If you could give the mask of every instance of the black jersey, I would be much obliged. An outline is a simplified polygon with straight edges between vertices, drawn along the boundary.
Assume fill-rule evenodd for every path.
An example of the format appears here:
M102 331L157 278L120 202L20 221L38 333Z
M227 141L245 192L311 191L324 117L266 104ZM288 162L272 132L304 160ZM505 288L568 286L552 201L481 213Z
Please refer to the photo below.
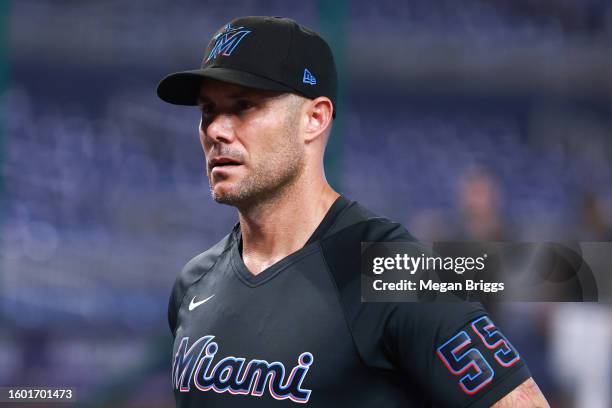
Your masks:
M305 246L256 275L250 273L242 261L240 224L217 244L187 263L174 285L169 306L169 321L174 340L171 378L178 407L263 407L308 405L314 407L348 406L353 407L483 407L491 405L530 377L527 367L514 348L495 326L480 305L475 303L363 303L360 296L360 242L414 241L413 237L399 224L373 214L355 202L339 197Z

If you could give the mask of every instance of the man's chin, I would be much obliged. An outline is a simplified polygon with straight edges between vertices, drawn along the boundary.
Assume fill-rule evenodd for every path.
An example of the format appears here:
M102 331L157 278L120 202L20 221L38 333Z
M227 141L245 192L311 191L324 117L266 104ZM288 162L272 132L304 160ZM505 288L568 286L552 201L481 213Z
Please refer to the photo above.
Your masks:
M233 197L225 195L221 195L215 194L213 193L212 198L213 196L214 201L218 203L223 204L234 206L237 204L237 200Z
M211 190L211 195L215 202L234 206L239 205L244 199L243 194L242 194L234 189L223 186L215 185Z

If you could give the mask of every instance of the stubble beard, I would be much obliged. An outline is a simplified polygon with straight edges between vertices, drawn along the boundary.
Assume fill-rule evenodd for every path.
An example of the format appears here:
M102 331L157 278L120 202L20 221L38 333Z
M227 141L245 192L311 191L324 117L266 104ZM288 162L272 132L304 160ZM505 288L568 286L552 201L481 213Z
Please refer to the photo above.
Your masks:
M211 195L216 202L236 207L240 210L246 210L278 199L284 196L292 185L299 179L304 166L304 148L298 140L297 126L294 121L287 119L284 125L285 129L284 134L281 138L282 144L278 145L274 152L261 158L255 163L250 163L250 173L229 190L220 193L214 192L210 171L208 175Z

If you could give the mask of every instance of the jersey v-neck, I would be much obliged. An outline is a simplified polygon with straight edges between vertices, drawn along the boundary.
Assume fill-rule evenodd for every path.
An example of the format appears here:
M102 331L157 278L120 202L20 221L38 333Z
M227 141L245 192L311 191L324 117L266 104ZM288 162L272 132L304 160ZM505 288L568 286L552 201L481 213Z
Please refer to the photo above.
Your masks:
M242 238L239 224L238 222L233 232L234 237L230 256L232 266L241 281L247 285L253 287L258 286L268 281L294 262L317 251L318 249L317 245L313 245L323 237L332 227L337 220L342 211L350 205L351 201L340 195L334 202L323 219L303 247L283 258L262 271L256 275L252 274L245 265L241 254Z

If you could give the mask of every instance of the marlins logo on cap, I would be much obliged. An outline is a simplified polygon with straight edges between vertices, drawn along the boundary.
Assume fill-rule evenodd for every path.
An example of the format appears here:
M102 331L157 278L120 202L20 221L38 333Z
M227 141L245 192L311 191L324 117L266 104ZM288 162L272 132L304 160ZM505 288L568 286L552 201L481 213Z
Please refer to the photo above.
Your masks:
M247 34L252 33L244 27L232 27L230 23L223 27L222 31L216 34L213 38L215 43L212 49L202 63L204 64L208 63L212 59L216 59L219 55L230 56L233 51Z

